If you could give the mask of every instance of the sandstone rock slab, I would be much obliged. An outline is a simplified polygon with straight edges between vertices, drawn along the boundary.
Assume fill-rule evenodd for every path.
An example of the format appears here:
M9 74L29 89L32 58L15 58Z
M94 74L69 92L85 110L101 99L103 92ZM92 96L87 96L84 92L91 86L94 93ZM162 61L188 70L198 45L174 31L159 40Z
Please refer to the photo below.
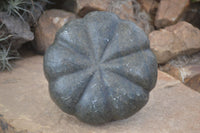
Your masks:
M171 25L177 22L178 18L180 18L180 17L184 11L185 9L189 4L189 0L161 0L160 4L159 5L155 20L155 24L157 28L160 28Z
M152 49L157 58L157 60L159 64L163 64L170 60L171 59L179 55L184 54L190 55L200 50L200 31L199 29L194 27L190 24L186 22L182 21L183 22L180 22L175 25L167 27L164 29L159 30L151 32L149 35L151 49Z
M7 119L13 126L19 130L28 130L28 132L35 133L85 133L91 132L96 133L108 133L112 132L119 133L141 133L159 133L163 132L176 133L198 133L200 130L200 94L192 90L185 86L179 81L164 73L159 71L157 86L151 93L149 102L143 109L128 119L111 123L106 125L98 126L91 126L83 123L76 119L76 118L66 114L59 110L50 99L49 95L47 82L43 74L43 56L31 56L16 62L16 67L12 72L8 73L6 72L0 73L0 114L3 114L5 119Z
M72 13L67 12L62 10L54 9L50 9L52 10L48 10L43 13L39 20L35 30L35 40L36 44L34 45L38 53L44 53L47 48L52 44L55 38L55 35L58 30L59 29L66 23L73 19L75 19L75 15Z

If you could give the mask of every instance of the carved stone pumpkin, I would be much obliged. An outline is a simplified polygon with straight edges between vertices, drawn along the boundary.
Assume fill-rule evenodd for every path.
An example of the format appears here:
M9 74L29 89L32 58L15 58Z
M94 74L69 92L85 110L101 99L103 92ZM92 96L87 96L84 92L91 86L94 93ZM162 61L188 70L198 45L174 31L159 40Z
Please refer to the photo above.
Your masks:
M108 122L126 118L132 115L142 108L147 103L150 91L154 88L157 77L157 64L156 59L149 46L149 40L142 30L132 22L119 19L115 14L107 12L91 12L82 19L73 20L62 27L57 34L54 43L48 49L44 57L44 67L45 75L49 83L49 87L50 95L54 102L65 112L75 116L82 121L92 124L102 124Z

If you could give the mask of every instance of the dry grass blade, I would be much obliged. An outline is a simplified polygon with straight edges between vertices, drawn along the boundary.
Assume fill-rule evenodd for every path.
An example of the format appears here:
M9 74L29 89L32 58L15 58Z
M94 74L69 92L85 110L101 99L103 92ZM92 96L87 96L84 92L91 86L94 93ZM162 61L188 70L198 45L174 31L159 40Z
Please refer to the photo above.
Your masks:
M34 8L37 7L42 11L43 11L43 5L42 7L41 3L46 2L44 3L54 4L48 0L0 0L0 11L7 12L7 15L10 16L14 16L19 17L24 23L27 19L27 16L32 16L33 20L35 20L34 15L33 17ZM15 59L19 59L19 53L16 51L11 50L10 37L14 36L13 35L9 35L7 36L3 34L1 35L0 36L0 71L2 71L6 70L10 71L12 70L12 66L10 63L10 61ZM0 30L3 26L3 24L0 24Z
M0 41L2 41L6 40L14 35L8 35L8 36L1 38L3 36L0 36Z
M28 14L32 16L33 18L34 19L32 11L36 5L38 7L42 10L40 11L43 11L43 7L40 4L40 2L45 2L50 4L54 4L48 0L40 0L36 1L32 0L9 0L7 1L1 1L0 4L0 11L6 11L9 16L11 15L16 16L18 16L22 21L26 21L24 19L24 14Z
M5 46L1 45L0 50L0 71L5 71L6 70L11 71L13 67L12 66L9 61L12 60L21 58L16 56L10 56L15 52L10 50L11 46L11 44L9 44L9 46L6 50Z
M2 71L6 70L10 71L12 70L12 66L9 61L15 59L19 59L19 55L18 57L19 54L16 54L16 51L13 51L9 48L11 48L11 44L10 43L7 49L6 48L3 44L0 44L0 71ZM9 35L5 37L2 37L5 35L1 35L0 38L0 42L5 41L9 38L13 36L14 35Z

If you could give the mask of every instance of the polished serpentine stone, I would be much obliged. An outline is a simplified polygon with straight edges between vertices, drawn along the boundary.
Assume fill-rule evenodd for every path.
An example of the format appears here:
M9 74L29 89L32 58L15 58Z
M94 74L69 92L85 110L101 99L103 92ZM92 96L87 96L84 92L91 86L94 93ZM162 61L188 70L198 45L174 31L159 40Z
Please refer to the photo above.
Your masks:
M102 124L108 122L126 118L132 115L142 108L148 102L149 92L155 87L157 76L157 64L156 59L149 46L149 40L142 30L132 22L119 19L115 14L107 12L91 12L83 18L74 20L68 23L61 28L57 34L54 43L47 50L44 57L44 67L45 75L49 83L49 87L50 95L54 102L65 112L69 114L74 115L79 119L84 122L92 124Z

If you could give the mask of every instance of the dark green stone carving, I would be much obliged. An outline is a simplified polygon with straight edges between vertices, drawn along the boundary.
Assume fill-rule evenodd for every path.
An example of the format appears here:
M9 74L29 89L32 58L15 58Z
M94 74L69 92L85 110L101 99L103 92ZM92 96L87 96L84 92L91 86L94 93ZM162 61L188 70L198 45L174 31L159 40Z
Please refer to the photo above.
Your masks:
M65 112L75 116L82 121L92 124L102 124L108 122L126 118L132 115L142 108L148 102L149 92L155 87L157 76L157 64L156 59L149 46L149 40L142 30L132 22L119 19L115 14L107 12L91 12L82 19L73 20L62 27L57 34L53 45L48 48L44 57L44 67L45 75L49 83L49 87L50 95L54 102Z

